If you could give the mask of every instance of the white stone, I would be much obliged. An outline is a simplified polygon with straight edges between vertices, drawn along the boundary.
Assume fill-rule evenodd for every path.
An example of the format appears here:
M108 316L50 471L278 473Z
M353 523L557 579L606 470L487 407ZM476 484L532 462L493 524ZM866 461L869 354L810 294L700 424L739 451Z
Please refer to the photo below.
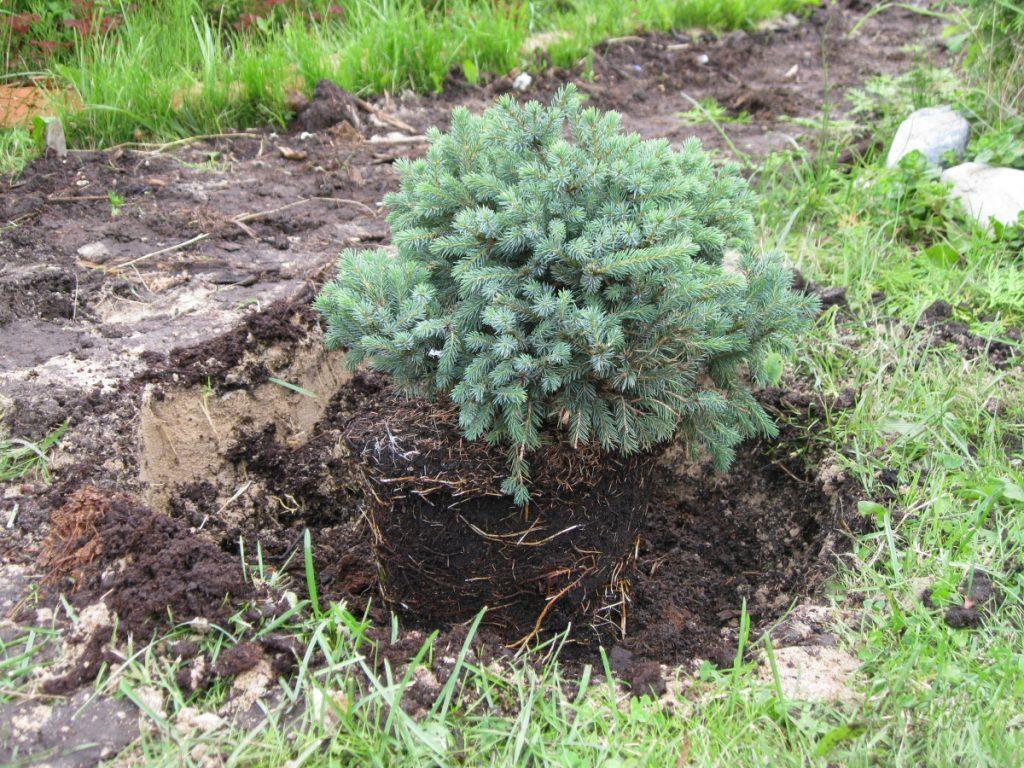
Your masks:
M526 72L522 72L514 78L512 85L515 89L521 92L528 90L532 83L532 76Z
M1003 224L1015 224L1024 208L1024 171L1006 167L993 167L980 163L968 162L953 167L943 172L940 180L953 185L951 194L959 199L970 214L981 223L987 225L992 217Z
M108 259L111 255L109 247L101 241L97 241L83 245L77 249L77 254L84 259L94 263L102 263Z
M932 165L940 165L943 155L952 150L958 157L963 155L967 145L970 128L966 119L947 105L920 109L914 112L901 123L888 153L887 167L895 167L903 157L916 150L921 152Z

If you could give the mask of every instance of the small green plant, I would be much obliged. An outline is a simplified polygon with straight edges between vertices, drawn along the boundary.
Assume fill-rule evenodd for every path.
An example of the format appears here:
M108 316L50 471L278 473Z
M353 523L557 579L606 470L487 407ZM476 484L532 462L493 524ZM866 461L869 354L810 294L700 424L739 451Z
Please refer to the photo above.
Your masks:
M777 260L756 253L749 188L732 167L716 170L695 139L676 152L666 143L619 132L619 115L584 108L574 87L566 87L546 107L534 101L524 107L505 97L480 117L456 109L448 135L432 130L427 158L398 164L402 190L387 197L397 257L384 250L343 252L337 278L323 289L315 304L327 321L327 345L347 348L350 366L364 362L391 375L394 385L408 393L451 399L460 409L460 426L466 438L507 446L510 475L501 487L521 504L528 500L529 456L554 429L565 432L573 445L592 443L628 456L680 436L691 449L705 448L723 468L730 462L734 446L747 435L773 432L772 422L750 392L748 380L766 381L769 354L789 349L792 337L807 326L815 301L789 291L790 275ZM722 266L727 253L737 261L733 269Z
M111 218L115 218L120 215L121 210L125 203L124 197L112 191L108 193L108 200L110 207L110 212Z
M940 180L941 169L932 166L920 152L912 152L903 158L895 168L881 169L872 181L876 193L888 208L898 213L899 233L907 242L929 244L946 236L948 226L947 222L961 215L959 207L949 194L949 185Z
M750 114L743 110L737 114L731 114L727 108L712 97L696 101L693 108L679 114L682 123L689 126L709 123L720 124L745 124L750 122Z
M38 441L34 442L18 438L4 438L0 433L0 482L13 482L34 473L45 481L49 482L48 452L59 443L67 427L65 423Z
M1013 116L973 137L968 146L968 154L976 162L980 162L995 166L1004 166L1024 169L1024 117Z

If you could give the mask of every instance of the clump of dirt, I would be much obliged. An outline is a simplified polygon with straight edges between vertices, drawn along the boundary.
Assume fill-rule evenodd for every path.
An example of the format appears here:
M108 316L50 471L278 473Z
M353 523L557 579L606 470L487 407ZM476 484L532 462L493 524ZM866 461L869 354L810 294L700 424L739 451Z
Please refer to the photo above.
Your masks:
M40 681L39 692L45 695L67 695L95 679L106 664L121 663L123 659L106 646L113 632L112 618L106 605L101 602L87 606L81 610L75 623L64 639L60 661L56 667L48 669L45 677Z
M214 674L224 677L234 677L255 667L265 656L262 647L256 642L248 641L239 644L223 652L218 658L213 667Z
M1001 601L1001 597L991 576L980 569L972 569L961 586L961 604L949 605L944 614L944 622L953 629L976 628L981 626L985 618ZM932 588L924 590L921 596L922 603L929 609L937 608L932 599Z
M319 80L315 86L311 99L298 106L292 128L308 132L322 131L342 123L349 125L356 133L363 127L360 115L360 106L357 99L334 83L327 80Z
M244 580L237 561L214 544L192 533L185 525L110 489L86 487L73 494L64 507L54 516L52 528L44 546L41 560L49 581L70 593L79 605L101 600L120 617L121 625L138 634L146 634L165 620L175 622L200 617L222 622L232 614L234 600L242 600L253 594L251 588Z
M793 289L799 292L819 298L821 311L823 312L832 307L845 307L847 303L846 288L839 286L823 286L807 278L798 270L793 270Z

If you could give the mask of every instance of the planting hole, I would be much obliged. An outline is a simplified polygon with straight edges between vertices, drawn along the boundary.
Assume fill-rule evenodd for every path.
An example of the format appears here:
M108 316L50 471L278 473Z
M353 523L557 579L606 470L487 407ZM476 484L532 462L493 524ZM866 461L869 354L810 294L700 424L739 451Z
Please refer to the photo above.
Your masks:
M259 547L266 566L287 569L294 589L302 591L302 534L307 527L312 533L315 566L322 598L347 600L351 610L374 606L376 619L385 620L367 530L359 515L362 492L360 461L342 445L343 426L365 403L383 399L385 380L375 375L345 373L341 354L323 352L317 338L295 345L287 360L272 346L266 353L274 378L293 387L270 380L221 394L201 385L156 388L147 395L140 417L140 473L148 503L237 557L240 540L250 561ZM854 499L841 475L828 467L807 466L799 429L789 428L778 442L747 442L728 474L715 474L709 466L684 462L680 451L670 450L657 466L655 500L640 537L638 566L627 605L624 637L619 616L576 629L573 654L588 655L599 645L620 645L638 655L672 664L697 656L728 660L735 646L743 601L756 629L765 626L823 583L856 515ZM402 622L411 629L434 628L408 614Z

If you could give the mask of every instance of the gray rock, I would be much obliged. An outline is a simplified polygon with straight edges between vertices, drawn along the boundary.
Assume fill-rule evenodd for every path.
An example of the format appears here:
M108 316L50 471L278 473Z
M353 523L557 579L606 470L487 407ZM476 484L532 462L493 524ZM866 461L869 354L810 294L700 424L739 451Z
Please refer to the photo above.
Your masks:
M101 241L97 241L83 245L77 249L77 254L84 259L92 263L101 264L107 261L113 255L107 245Z
M959 199L970 214L981 223L987 225L991 217L1004 224L1015 224L1024 208L1024 171L1011 168L989 166L982 163L967 162L950 168L943 172L940 180L953 185L951 194Z
M887 167L895 167L904 156L916 150L922 152L931 164L940 166L943 155L950 151L955 152L958 157L962 156L967 146L970 128L966 119L947 105L920 109L914 112L901 123L888 153Z

